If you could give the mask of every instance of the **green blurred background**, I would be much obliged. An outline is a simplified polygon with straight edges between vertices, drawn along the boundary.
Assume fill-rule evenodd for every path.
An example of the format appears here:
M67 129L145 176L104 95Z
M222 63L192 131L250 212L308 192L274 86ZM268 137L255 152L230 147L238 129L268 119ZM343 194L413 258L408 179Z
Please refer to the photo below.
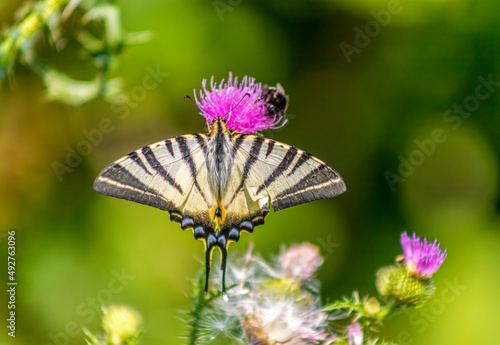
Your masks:
M281 83L290 97L289 122L284 128L263 134L313 153L337 169L346 181L348 192L334 199L317 201L269 215L266 224L230 247L233 253L245 253L250 240L265 258L277 253L281 245L306 241L319 245L327 258L320 274L325 302L359 290L361 295L374 294L374 274L378 267L390 264L400 252L399 235L402 230L439 240L449 255L435 279L438 294L424 308L389 319L383 334L402 345L491 343L499 339L500 235L498 185L500 146L500 94L495 83L500 80L500 6L496 1L436 0L390 2L384 0L248 1L180 1L120 0L125 31L151 30L155 36L147 43L126 49L114 73L122 77L134 103L122 109L99 99L77 108L46 100L42 81L28 69L18 66L13 84L4 83L0 93L0 191L0 239L2 272L6 272L6 231L17 230L17 338L6 336L7 294L0 293L1 324L0 344L85 344L79 326L99 330L99 316L93 309L94 302L127 304L142 313L146 327L144 344L178 344L185 328L179 312L189 307L193 280L202 268L203 244L172 222L166 212L130 202L102 196L91 189L94 178L108 163L141 146L181 134L204 131L206 127L194 104L182 100L206 78L249 75L266 84ZM60 181L53 170L54 161L65 165L68 148L76 149L86 138L84 133L98 129L104 118L112 127ZM12 25L14 10L23 4L19 1L0 1L0 25ZM155 87L140 94L148 68L168 73ZM63 56L58 58L61 67L84 74L88 62ZM495 81L476 92L481 79ZM125 272L128 277L119 282L115 277ZM2 274L2 290L6 290L6 274ZM219 271L214 269L213 279L220 279Z

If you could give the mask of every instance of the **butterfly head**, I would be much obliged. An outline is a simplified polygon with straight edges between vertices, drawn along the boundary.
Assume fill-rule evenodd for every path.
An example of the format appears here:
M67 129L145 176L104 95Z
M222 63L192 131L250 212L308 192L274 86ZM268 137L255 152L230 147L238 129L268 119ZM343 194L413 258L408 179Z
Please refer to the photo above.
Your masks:
M215 117L211 125L210 126L210 132L213 133L223 133L227 131L227 120L222 117L218 116L216 117Z

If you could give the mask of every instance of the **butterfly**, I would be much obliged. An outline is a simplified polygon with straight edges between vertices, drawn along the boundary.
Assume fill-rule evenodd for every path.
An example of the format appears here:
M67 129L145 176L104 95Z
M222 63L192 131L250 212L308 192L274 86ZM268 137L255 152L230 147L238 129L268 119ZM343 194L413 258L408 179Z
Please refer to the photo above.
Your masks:
M263 225L271 205L274 211L319 199L333 197L344 192L346 187L342 177L332 168L316 157L295 147L255 134L242 133L228 129L226 120L218 115L209 126L208 132L182 135L145 146L122 157L105 168L96 179L93 186L98 193L155 207L169 212L171 221L178 222L183 230L192 229L195 239L204 241L206 272L205 293L208 289L212 250L217 247L221 253L222 290L225 294L225 280L228 245L233 242L238 242L242 232L252 233L256 226ZM278 83L278 88L269 88L262 93L268 117L285 111L288 100Z

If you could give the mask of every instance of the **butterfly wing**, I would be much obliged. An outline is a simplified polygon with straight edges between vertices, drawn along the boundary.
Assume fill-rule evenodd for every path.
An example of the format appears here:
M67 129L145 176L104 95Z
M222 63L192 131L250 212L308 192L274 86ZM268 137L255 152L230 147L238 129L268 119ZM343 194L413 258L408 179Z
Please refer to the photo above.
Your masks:
M237 242L242 231L252 232L255 226L262 225L269 211L269 201L275 211L319 199L333 197L342 193L346 190L345 182L335 170L319 159L306 152L289 145L256 135L233 133L230 140L234 154L234 163L231 173L230 182L222 200L222 204L225 210L225 218L220 226L221 234L218 238L223 240L223 246L220 246L223 256L222 270L224 275L227 246L232 241Z
M212 203L210 196L203 192L197 181L196 175L202 173L203 161L201 146L197 139L198 134L180 136L152 144L132 152L109 165L99 174L94 183L94 189L101 194L129 200L158 208L162 210L173 211L185 205L188 198L200 199L204 203Z
M216 236L215 221L210 216L210 211L216 202L213 192L207 182L210 180L206 162L212 158L207 156L206 145L207 136L203 134L193 134L180 136L149 145L130 153L111 164L101 172L94 182L94 189L102 194L133 201L169 211L171 220L180 224L183 230L188 229L193 230L195 238L205 241L206 259L206 290L208 289L211 255L214 246L219 246L224 255L224 264L226 259L226 243L218 243Z
M300 149L280 142L254 135L241 135L245 140L236 138L234 142L239 142L238 155L238 165L242 167L241 180L238 189L247 194L250 199L259 202L264 209L266 201L269 199L275 211L319 199L333 197L342 193L347 189L341 176L332 168L316 157ZM237 197L233 195L228 195L228 204Z

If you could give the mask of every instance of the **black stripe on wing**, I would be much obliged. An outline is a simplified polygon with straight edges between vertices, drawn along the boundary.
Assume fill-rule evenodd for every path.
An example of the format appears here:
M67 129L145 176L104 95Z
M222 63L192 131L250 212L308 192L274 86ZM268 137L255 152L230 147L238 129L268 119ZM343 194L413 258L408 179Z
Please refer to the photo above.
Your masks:
M141 167L144 172L150 175L151 175L150 171L148 170L140 158L137 152L135 151L131 152L127 155L127 156L131 158L137 165Z
M250 170L257 160L265 140L263 137L255 137L254 141L250 150L250 155L246 162L245 161L245 165L243 169L243 180L246 180L250 172Z
M175 158L175 157L172 145L172 141L176 142L175 141L175 138L171 139L168 139L164 141L166 147L168 151L173 158Z
M104 172L97 177L92 188L98 192L105 195L128 200L140 203L158 208L162 210L171 210L175 208L172 202L159 195L155 190L142 183L138 178L133 175L125 168L118 164L115 164L106 169Z
M275 141L271 140L268 141L268 146L265 157L267 158L272 152L274 148L275 144Z
M169 183L169 185L176 189L180 194L183 194L183 191L181 187L174 179L165 169L157 159L153 151L149 146L142 147L142 152L152 169L154 169L157 173L161 175L165 181Z
M323 164L318 167L299 180L297 183L275 196L272 202L273 209L276 211L299 204L309 202L315 200L337 196L345 191L346 187L344 182L338 173L334 169L323 163Z
M231 159L235 160L234 159L242 144L247 138L248 135L237 133L231 137L232 143Z
M259 194L262 190L266 188L283 174L285 170L287 170L290 165L294 159L298 152L298 149L292 146L288 150L283 159L264 182L257 190L256 194Z
M206 158L209 154L208 149L206 141L206 136L203 135L199 133L196 133L192 135L196 138L197 143L201 146L205 156Z
M250 155L248 159L247 159L243 168L242 175L242 179L239 186L237 188L231 199L230 204L232 203L244 185L253 165L257 162L260 151L265 140L263 137L255 137L254 141L250 150Z
M180 136L176 137L176 143L178 143L181 154L184 161L188 166L190 170L191 177L193 178L195 186L199 192L207 206L207 207L211 207L207 199L196 178L197 173L198 171L195 163L191 154L192 150L188 146L186 138L189 136ZM205 149L206 144L204 140L200 140L200 138L198 138L199 143L202 145L202 149L205 154L206 147ZM197 138L196 133L193 137Z
M290 176L294 174L297 170L298 169L302 166L310 159L311 159L311 154L308 153L304 151L300 151L300 156L297 162L293 167L292 169L288 174L288 176Z
M178 136L180 137L176 137L176 142L178 143L180 152L181 152L182 158L188 165L190 170L191 176L191 177L195 178L197 173L197 168L191 155L191 150L187 144L187 139L183 136Z

